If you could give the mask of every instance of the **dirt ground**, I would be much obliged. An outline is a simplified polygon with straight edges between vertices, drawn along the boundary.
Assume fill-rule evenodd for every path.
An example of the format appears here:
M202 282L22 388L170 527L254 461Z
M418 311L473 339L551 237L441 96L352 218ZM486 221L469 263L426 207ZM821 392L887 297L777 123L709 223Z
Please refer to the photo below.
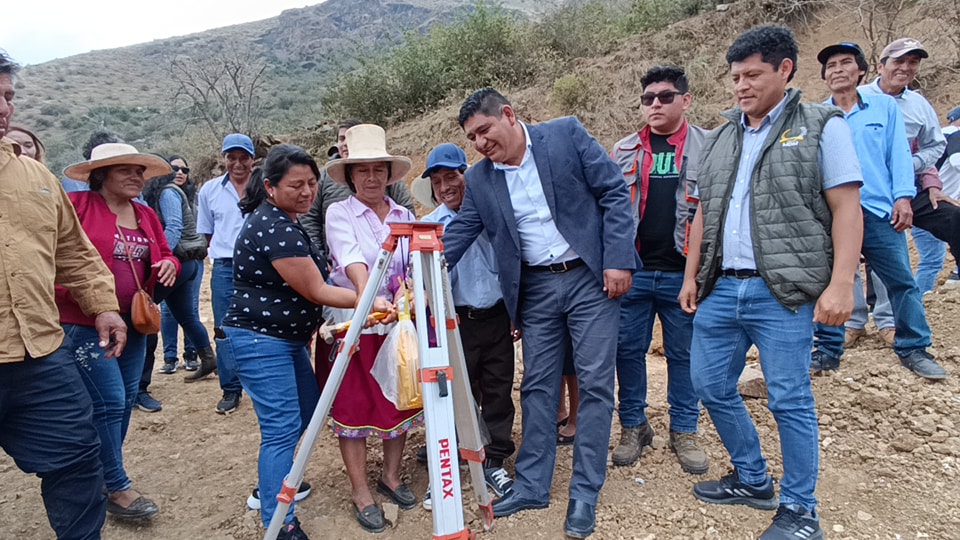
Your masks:
M831 539L960 539L960 424L960 340L955 322L960 315L960 289L936 291L925 299L936 354L951 376L944 382L928 383L900 367L892 350L882 347L871 324L869 337L846 354L839 373L813 378L821 429L821 472L817 491L823 527ZM175 376L155 374L152 392L165 405L160 413L134 412L124 451L126 468L137 489L156 501L162 511L147 523L129 523L107 518L104 539L181 540L187 538L253 540L262 536L258 512L246 510L245 500L255 484L259 431L252 405L245 395L238 412L224 417L213 412L221 393L215 378L191 385L182 383L182 369ZM728 473L729 460L706 413L700 418L701 438L711 459L710 471L701 478L683 473L665 444L668 426L665 359L653 353L649 358L649 418L657 434L654 444L633 467L611 468L599 500L596 539L752 539L770 523L772 513L738 507L713 506L698 502L691 494L692 483ZM353 517L348 484L334 436L326 429L319 439L305 478L314 486L313 495L298 505L297 514L310 538L364 539L373 537L360 529ZM21 473L8 456L0 454L0 538L53 539L40 498L38 479ZM496 520L493 530L478 536L491 539L562 538L573 447L559 448L551 507ZM748 400L774 477L782 473L776 426L763 400ZM429 538L432 534L432 515L420 507L401 513L397 524L378 538ZM413 457L425 437L422 428L411 433L403 466L405 477L419 496L426 490L427 472ZM373 483L379 470L380 444L371 443L369 478ZM472 503L465 510L470 528L478 532L482 528ZM209 327L211 318L207 302L203 302L203 316ZM619 436L619 426L614 422L611 450ZM514 439L520 440L518 413ZM465 500L472 501L472 492L465 488ZM463 475L465 487L469 488L469 475Z

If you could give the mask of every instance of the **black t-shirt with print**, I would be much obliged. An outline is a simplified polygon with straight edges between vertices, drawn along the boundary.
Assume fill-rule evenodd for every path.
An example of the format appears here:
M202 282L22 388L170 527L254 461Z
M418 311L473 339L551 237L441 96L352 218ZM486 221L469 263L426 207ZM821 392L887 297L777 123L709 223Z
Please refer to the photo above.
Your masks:
M222 325L243 328L279 338L295 341L308 341L322 319L321 306L311 303L289 286L271 264L273 260L295 257L311 257L319 270L325 262L303 228L271 203L264 202L247 218L235 245L234 256L234 291L230 306Z
M649 177L649 184L643 217L638 228L637 238L639 246L639 253L644 269L668 272L683 272L686 258L676 250L674 235L676 227L676 195L678 187L679 175L676 163L674 146L667 142L668 137L650 133L653 161Z

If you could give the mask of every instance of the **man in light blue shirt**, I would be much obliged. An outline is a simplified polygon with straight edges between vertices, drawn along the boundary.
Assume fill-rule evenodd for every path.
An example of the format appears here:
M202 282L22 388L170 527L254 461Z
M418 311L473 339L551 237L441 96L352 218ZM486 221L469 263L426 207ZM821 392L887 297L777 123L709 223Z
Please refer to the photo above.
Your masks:
M909 255L904 231L911 226L913 213L911 202L915 194L914 171L901 112L891 96L857 92L857 86L869 69L865 56L859 46L853 43L840 43L823 49L817 57L822 66L821 74L832 94L824 103L840 107L851 130L864 181L860 190L864 232L862 252L870 266L886 286L893 304L897 330L894 349L905 367L926 378L941 379L947 375L926 350L930 345L930 332L919 290L911 272ZM843 350L844 327L818 324L816 332L817 343L811 359L811 372L837 370ZM867 309L864 303L854 308Z
M485 234L481 234L449 273L455 307L460 323L460 334L471 386L483 420L490 434L490 441L485 447L486 460L484 464L486 483L498 496L502 496L512 488L513 482L502 463L514 453L515 446L511 438L515 412L512 396L514 373L514 350L510 318L501 295L493 247ZM457 145L449 143L435 147L428 156L426 172L411 185L412 194L427 208L437 206L421 220L447 225L457 214L462 204L466 185L463 174L467 167L466 155Z
M255 153L252 140L244 134L230 134L224 138L222 149L227 171L224 175L207 181L198 192L197 232L206 236L209 243L208 255L214 261L211 276L211 298L214 315L215 334L218 339L224 336L219 326L230 304L233 293L233 259L234 247L244 221L238 203L243 197L252 173ZM238 407L242 393L242 388L237 373L223 362L218 350L216 366L203 363L198 371L184 378L185 382L192 382L204 378L216 369L224 396L216 407L216 412L227 415Z
M860 87L861 94L886 94L892 96L903 113L907 138L913 153L913 163L918 192L912 202L914 227L912 233L920 258L916 279L922 293L932 290L942 266L945 253L943 242L947 242L955 258L960 258L960 209L952 199L941 191L942 187L936 167L937 160L942 156L946 143L935 111L923 95L909 88L917 76L922 60L928 57L928 53L920 41L910 38L900 38L887 45L882 52L878 69L880 76L871 83ZM894 322L888 294L881 281L874 279L877 301L873 317L884 341L892 345ZM856 319L850 324L863 326L865 319Z

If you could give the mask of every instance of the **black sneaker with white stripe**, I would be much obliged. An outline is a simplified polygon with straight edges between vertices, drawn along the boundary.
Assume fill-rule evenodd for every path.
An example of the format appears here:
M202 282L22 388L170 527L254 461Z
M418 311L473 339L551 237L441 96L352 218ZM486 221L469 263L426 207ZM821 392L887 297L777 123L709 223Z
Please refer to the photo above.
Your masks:
M773 510L778 507L779 499L776 495L771 476L767 476L762 486L753 486L740 482L738 474L735 469L730 475L722 477L719 481L708 481L695 484L693 490L695 497L705 502L716 504L740 504L763 510Z
M484 476L486 485L492 490L498 498L503 496L512 489L514 482L510 477L508 472L502 467L488 467L484 469Z
M254 510L261 510L261 503L259 495L259 488L254 488L252 493L248 498L246 503L249 509ZM311 495L311 485L305 481L301 483L297 493L295 496L295 501L300 501Z
M821 540L825 537L819 525L819 520L812 514L808 515L785 505L780 505L774 518L773 522L759 538L759 540Z

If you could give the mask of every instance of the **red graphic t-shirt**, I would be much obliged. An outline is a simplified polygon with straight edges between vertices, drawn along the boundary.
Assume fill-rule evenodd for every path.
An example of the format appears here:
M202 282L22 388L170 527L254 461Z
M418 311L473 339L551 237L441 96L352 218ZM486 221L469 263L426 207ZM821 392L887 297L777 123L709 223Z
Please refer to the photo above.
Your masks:
M119 239L119 234L114 235L115 240L112 269L115 279L117 295L121 313L129 313L131 309L132 299L137 290L137 283L132 272L131 266L128 260L132 259L133 264L142 285L146 280L150 262L149 240L140 229L130 229L121 227L125 243Z

